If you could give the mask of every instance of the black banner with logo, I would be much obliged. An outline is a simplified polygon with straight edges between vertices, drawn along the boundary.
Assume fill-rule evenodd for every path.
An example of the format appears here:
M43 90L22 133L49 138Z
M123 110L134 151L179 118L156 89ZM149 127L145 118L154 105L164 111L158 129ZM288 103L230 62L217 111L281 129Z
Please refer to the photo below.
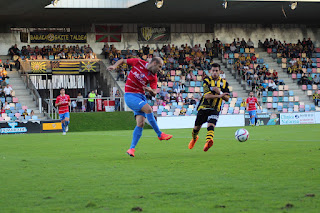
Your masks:
M33 43L87 43L87 33L80 33L60 32L31 32L30 35L30 42Z
M41 126L40 121L30 121L28 122L0 122L0 134L18 134L35 133L40 133L41 131Z
M278 125L280 124L279 120L280 116L281 115L273 113L271 114L258 114L256 115L257 121L257 125L261 126L266 125ZM250 126L250 117L247 113L245 116L245 126Z
M47 133L62 132L62 128L60 120L52 120L50 121L35 121L21 122L17 121L13 122L0 122L0 134L19 134L40 133Z
M155 43L170 42L171 38L171 30L170 26L138 26L138 41L141 42Z

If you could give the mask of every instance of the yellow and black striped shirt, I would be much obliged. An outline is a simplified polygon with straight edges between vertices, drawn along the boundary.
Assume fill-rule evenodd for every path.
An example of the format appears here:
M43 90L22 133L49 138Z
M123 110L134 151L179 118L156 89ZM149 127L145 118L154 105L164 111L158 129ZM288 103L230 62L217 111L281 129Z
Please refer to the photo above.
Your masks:
M222 98L207 99L203 97L207 94L219 95L213 91L213 87L217 87L224 93L229 93L229 87L228 83L225 79L221 79L220 77L216 80L214 80L211 76L205 78L203 84L203 90L204 92L199 104L198 109L198 111L202 109L213 109L219 112L220 112L222 103Z

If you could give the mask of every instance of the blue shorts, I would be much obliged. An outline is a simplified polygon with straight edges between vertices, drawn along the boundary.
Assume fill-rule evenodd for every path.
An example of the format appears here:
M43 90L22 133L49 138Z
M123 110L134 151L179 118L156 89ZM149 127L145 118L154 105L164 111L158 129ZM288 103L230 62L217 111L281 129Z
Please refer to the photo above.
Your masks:
M249 111L250 118L251 117L253 116L256 117L256 110L251 110L253 111Z
M65 120L65 118L70 118L70 114L68 111L67 113L59 114L60 120L62 120L60 121Z
M135 93L125 93L124 97L125 101L125 102L130 109L134 111L134 115L141 115L145 117L146 117L146 114L143 112L141 110L142 107L147 104L147 100L145 96L146 95Z

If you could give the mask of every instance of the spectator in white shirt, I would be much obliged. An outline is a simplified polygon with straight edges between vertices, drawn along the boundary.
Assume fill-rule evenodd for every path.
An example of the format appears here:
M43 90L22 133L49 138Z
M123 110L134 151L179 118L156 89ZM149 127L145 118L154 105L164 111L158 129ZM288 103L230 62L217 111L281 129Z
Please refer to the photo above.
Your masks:
M278 87L277 86L272 79L271 81L270 81L268 86L269 86L268 90L271 91L276 91Z
M235 44L231 44L230 49L231 52L235 52L237 48L233 45Z
M8 84L3 90L5 94L6 97L11 97L12 95L12 89L11 86L10 88Z
M247 44L249 48L253 48L254 47L254 43L252 42L250 38L249 37Z

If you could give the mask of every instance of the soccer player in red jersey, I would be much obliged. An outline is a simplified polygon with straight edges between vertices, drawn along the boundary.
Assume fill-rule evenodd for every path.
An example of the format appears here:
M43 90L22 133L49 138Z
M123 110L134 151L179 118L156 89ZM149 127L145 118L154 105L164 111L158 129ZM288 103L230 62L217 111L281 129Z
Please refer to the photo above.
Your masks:
M64 135L66 135L66 133L68 130L68 125L70 120L69 107L71 103L70 96L65 94L65 89L63 88L60 89L60 94L57 98L55 104L56 108L57 106L59 110L59 116L62 123L63 136Z
M261 108L260 104L258 102L257 98L253 96L253 92L251 92L250 91L249 96L246 101L247 104L246 108L249 113L250 118L250 122L253 127L255 125L256 115L256 104Z
M134 158L135 148L139 140L142 135L142 133L146 118L158 136L159 140L168 140L173 136L161 132L154 117L153 112L151 106L147 102L145 92L149 92L152 96L156 96L157 82L157 74L161 69L163 65L163 60L159 57L154 57L150 63L140 59L135 58L127 59L121 59L112 66L108 66L108 70L113 70L117 68L120 64L126 63L132 67L127 79L125 87L125 101L128 107L132 109L134 113L136 121L136 126L133 132L133 137L132 142L127 154Z

